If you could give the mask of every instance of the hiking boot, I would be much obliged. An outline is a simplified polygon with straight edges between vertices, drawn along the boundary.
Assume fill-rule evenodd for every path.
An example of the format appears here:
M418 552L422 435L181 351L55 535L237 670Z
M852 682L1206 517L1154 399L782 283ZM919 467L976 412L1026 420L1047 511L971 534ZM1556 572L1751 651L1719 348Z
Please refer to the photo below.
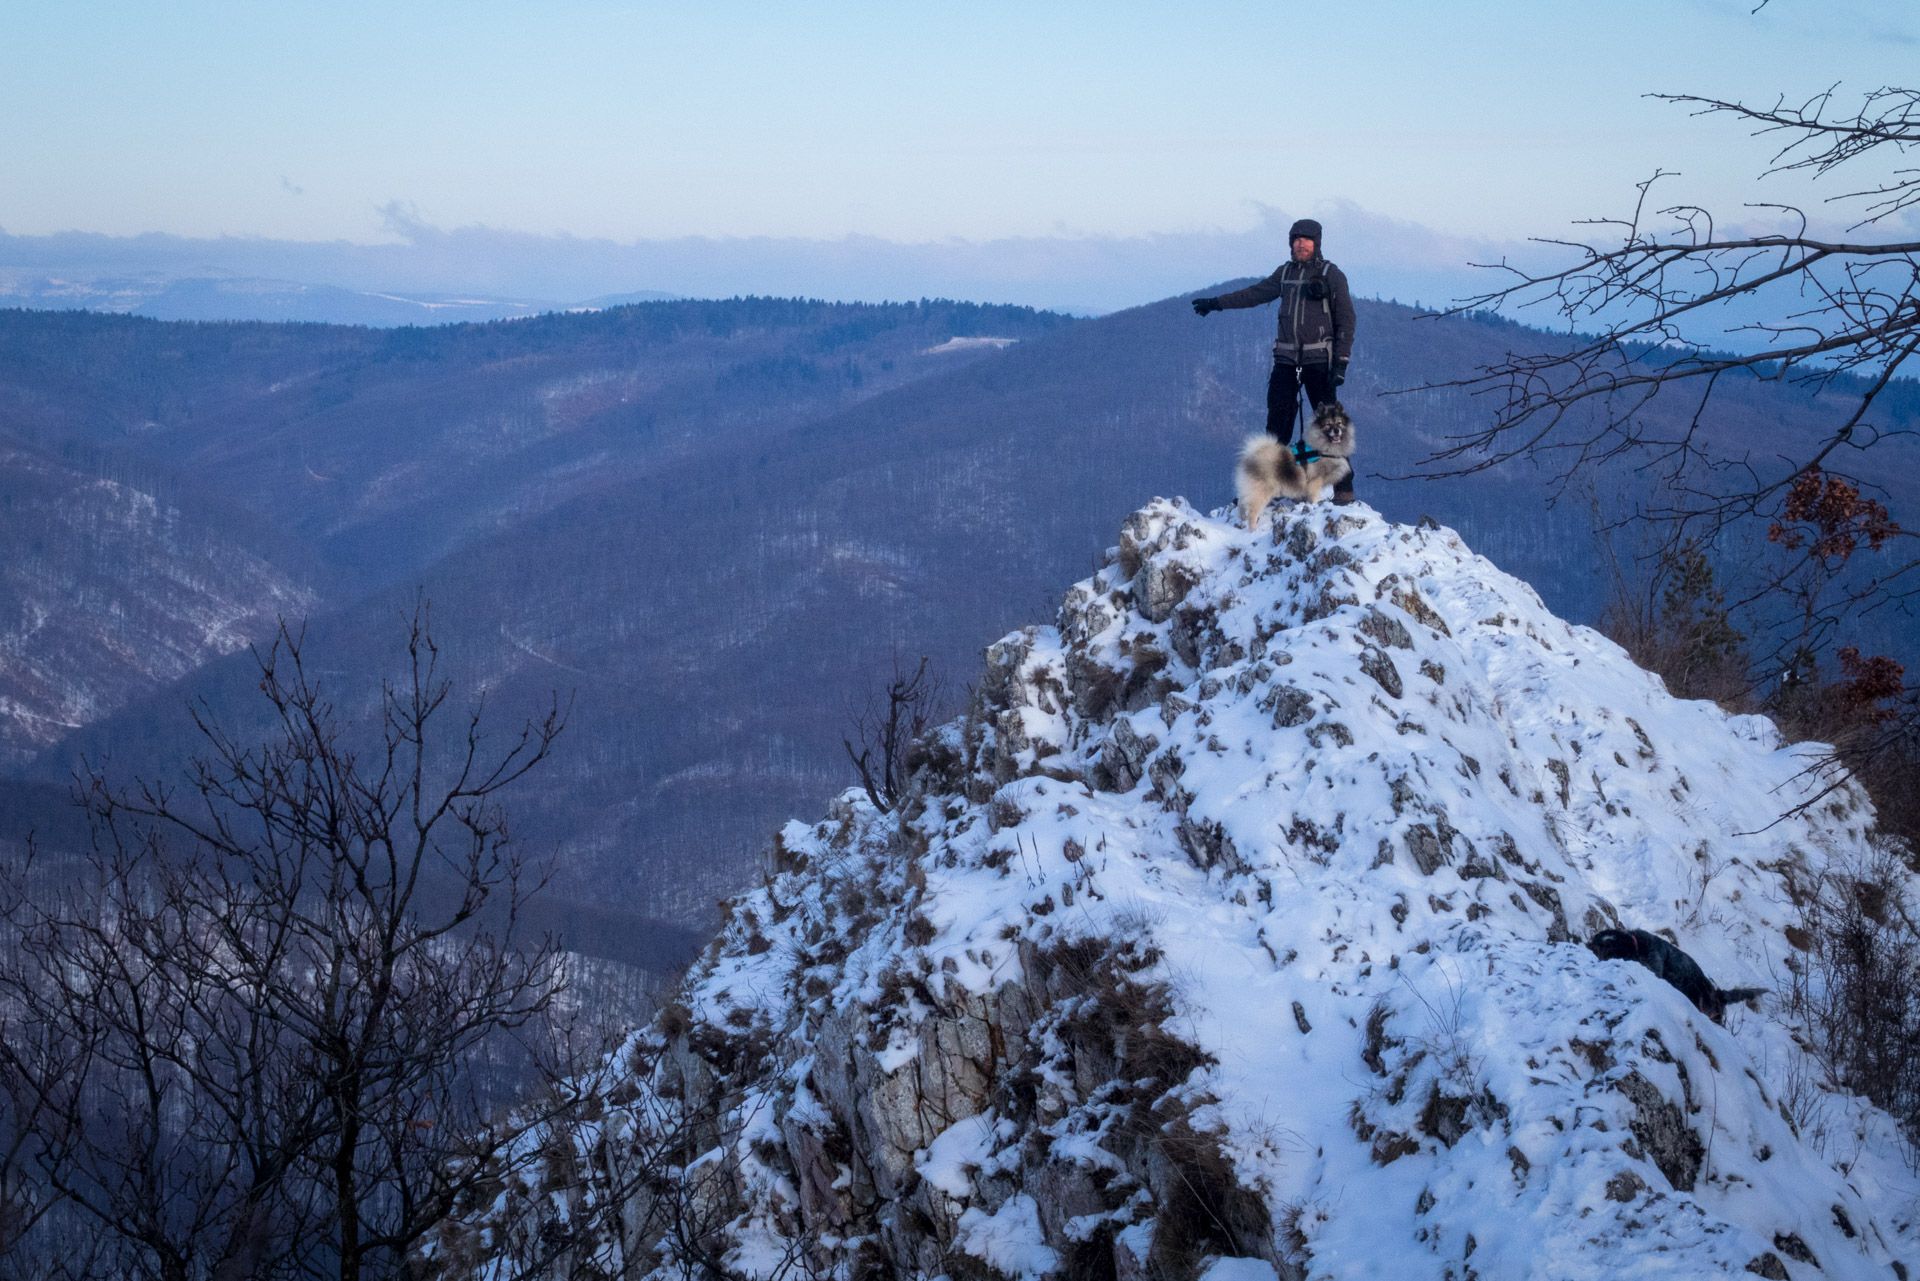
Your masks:
M1332 500L1335 505L1350 505L1356 501L1355 496L1351 493L1342 493L1336 492Z

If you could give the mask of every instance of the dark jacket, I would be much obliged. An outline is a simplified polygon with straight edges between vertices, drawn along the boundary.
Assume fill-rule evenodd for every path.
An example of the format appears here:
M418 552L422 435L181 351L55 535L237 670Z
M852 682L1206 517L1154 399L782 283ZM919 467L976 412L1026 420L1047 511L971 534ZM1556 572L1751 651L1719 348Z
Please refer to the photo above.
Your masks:
M1222 309L1249 308L1280 299L1275 357L1280 363L1292 365L1317 364L1349 361L1353 345L1355 314L1346 277L1340 269L1317 254L1304 264L1288 261L1263 281L1214 299ZM1322 285L1323 298L1312 298L1315 284Z

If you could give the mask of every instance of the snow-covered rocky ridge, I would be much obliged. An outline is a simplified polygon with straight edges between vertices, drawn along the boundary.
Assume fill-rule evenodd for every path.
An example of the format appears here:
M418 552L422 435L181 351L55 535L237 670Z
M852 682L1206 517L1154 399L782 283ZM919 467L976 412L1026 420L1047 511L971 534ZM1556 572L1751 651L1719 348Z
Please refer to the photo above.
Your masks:
M604 1116L549 1143L544 1174L476 1210L439 1247L487 1272L512 1240L559 1242L548 1263L641 1275L686 1249L658 1236L655 1194L612 1195L604 1172L670 1101L689 1128L674 1160L703 1171L709 1248L747 1276L799 1261L839 1277L1114 1278L1906 1277L1918 1193L1890 1119L1858 1100L1824 1094L1772 995L1716 1024L1643 967L1595 960L1579 941L1613 923L1670 933L1720 985L1784 986L1796 893L1871 856L1865 795L1845 786L1802 815L1778 818L1815 786L1768 721L1674 699L1603 636L1554 619L1530 588L1471 553L1451 530L1394 525L1365 508L1292 507L1260 533L1159 500L1129 518L1106 568L1067 592L1056 625L1026 627L990 647L971 711L924 748L909 799L888 815L850 791L822 822L780 832L764 887L741 897L674 1008L619 1056Z

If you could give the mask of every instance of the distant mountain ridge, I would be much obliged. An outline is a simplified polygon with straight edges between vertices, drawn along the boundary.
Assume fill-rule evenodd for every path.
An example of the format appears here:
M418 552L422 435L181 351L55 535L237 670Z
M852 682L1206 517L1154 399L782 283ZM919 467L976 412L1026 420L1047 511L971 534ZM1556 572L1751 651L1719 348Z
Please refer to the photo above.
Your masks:
M674 300L678 295L655 291L628 292L573 302L415 292L385 292L229 274L61 277L17 271L0 271L0 307L39 310L86 310L164 320L300 322L374 326L426 325L522 318L552 312L591 310L642 302Z

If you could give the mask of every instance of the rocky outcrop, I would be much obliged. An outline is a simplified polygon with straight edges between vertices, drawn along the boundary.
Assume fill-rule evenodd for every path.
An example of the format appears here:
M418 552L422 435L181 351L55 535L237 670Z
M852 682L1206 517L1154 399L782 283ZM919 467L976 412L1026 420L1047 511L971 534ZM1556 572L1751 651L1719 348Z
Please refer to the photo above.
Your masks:
M1404 529L1358 509L1294 508L1259 536L1168 502L1130 516L1111 564L1065 594L1055 625L1024 628L991 646L970 712L916 748L909 797L889 815L849 792L819 824L789 824L772 845L764 886L740 898L675 1005L586 1088L591 1122L550 1136L539 1181L519 1174L448 1227L432 1256L453 1273L511 1256L522 1274L677 1275L696 1264L764 1277L800 1266L845 1277L934 1279L1603 1275L1884 1274L1909 1253L1904 1207L1919 1190L1888 1120L1856 1099L1824 1103L1854 1136L1842 1167L1802 1134L1782 1080L1809 1079L1794 1030L1765 1015L1715 1025L1642 968L1594 960L1573 935L1624 920L1672 931L1717 976L1761 972L1783 932L1787 882L1871 844L1859 795L1779 820L1781 798L1806 785L1803 760L1762 722L1675 700L1597 634L1565 625L1446 530ZM611 1152L646 1150L659 1174L626 1191L605 1173Z

